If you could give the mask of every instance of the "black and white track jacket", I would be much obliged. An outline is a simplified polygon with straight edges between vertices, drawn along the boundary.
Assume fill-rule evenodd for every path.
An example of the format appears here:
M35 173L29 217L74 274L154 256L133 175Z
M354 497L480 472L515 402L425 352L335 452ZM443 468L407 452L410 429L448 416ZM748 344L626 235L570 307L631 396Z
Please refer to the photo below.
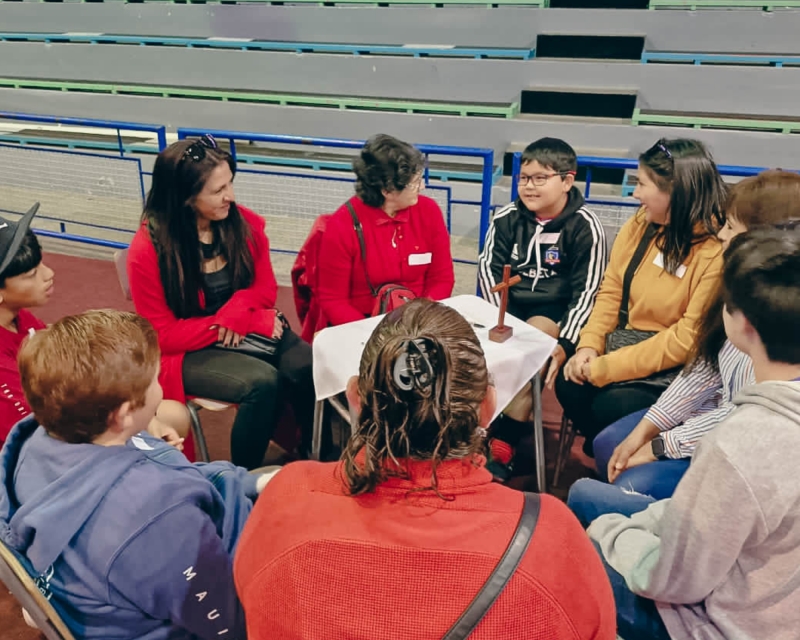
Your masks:
M564 311L559 323L560 329L559 341L569 358L574 352L581 330L588 320L607 264L607 247L604 229L596 215L584 206L584 197L574 186L569 193L567 205L560 215L544 224L518 200L497 211L490 224L478 265L479 282L483 297L499 306L501 294L490 291L502 278L504 264L511 264L511 275L521 275L522 281L511 288L509 295L509 310L515 309L523 320L535 315L537 307L563 305Z

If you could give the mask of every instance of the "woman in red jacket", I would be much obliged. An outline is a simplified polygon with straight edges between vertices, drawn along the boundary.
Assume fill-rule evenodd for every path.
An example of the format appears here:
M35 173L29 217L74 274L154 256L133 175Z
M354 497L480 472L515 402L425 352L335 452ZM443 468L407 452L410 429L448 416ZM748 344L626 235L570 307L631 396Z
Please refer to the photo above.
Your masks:
M245 611L249 640L309 640L339 638L354 640L440 639L466 609L502 557L523 512L523 494L494 482L484 465L482 436L495 410L495 398L481 345L467 321L452 308L429 300L416 299L386 315L367 342L361 359L359 376L350 379L347 392L355 430L340 463L297 462L284 467L263 490L245 526L234 562L234 579ZM473 640L615 640L615 609L610 585L598 556L578 522L561 501L542 494L538 523L520 564L500 596L469 637Z
M450 296L454 285L454 275L449 236L441 210L434 200L418 194L423 186L424 157L416 148L389 135L379 134L368 140L353 164L356 196L349 200L363 228L366 258L366 266L361 256L361 248L350 211L346 205L339 208L328 221L320 246L319 263L325 267L319 270L318 295L320 309L328 324L337 325L361 319L371 314L375 301L366 278L378 289L384 284L397 284L411 289L417 296L440 300Z
M279 398L289 398L303 433L302 451L308 451L313 415L314 396L311 348L288 329L275 306L277 285L271 264L264 219L236 203L232 185L237 166L230 154L218 148L212 136L204 136L197 141L178 141L160 153L156 160L141 225L130 246L127 266L132 297L137 311L152 323L158 334L162 354L160 380L166 398L184 400L186 396L201 396L239 405L231 436L231 457L234 464L251 469L260 466L282 407ZM245 354L242 342L250 333L279 340L275 356L265 360Z

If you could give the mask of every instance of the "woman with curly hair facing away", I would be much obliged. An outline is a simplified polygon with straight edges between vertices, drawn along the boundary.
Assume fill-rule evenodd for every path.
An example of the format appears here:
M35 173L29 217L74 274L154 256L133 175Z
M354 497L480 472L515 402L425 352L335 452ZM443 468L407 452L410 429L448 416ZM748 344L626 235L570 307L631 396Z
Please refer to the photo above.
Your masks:
M386 315L365 345L358 376L350 379L347 390L354 430L341 461L334 463L300 462L288 465L265 487L248 522L235 559L235 582L245 608L249 639L440 639L467 608L503 555L518 523L523 506L523 494L493 482L485 466L482 439L497 404L481 345L467 321L452 308L419 298ZM576 519L557 499L543 494L538 522L522 561L503 592L470 636L471 640L506 639L615 639L614 608L609 585L598 559Z

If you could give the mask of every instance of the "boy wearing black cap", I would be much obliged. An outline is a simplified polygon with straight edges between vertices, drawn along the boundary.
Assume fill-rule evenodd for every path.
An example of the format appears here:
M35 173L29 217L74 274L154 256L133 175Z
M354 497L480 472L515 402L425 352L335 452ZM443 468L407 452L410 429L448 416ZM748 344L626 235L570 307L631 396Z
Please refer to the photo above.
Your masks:
M43 262L41 248L35 235L30 228L32 220L40 206L37 202L18 222L0 217L0 447L4 442L13 426L31 412L23 393L17 363L17 356L24 339L47 325L26 309L41 306L47 303L54 291L54 272ZM189 429L189 416L184 406L175 401L165 401L159 406L157 418L153 420L147 431L182 449L183 437Z
M40 245L36 237L30 229L32 219L39 207L38 202L17 222L0 217L0 446L4 442L12 426L30 412L22 391L17 365L17 356L22 342L26 336L44 328L45 324L24 308L44 305L53 293L54 272L43 263Z

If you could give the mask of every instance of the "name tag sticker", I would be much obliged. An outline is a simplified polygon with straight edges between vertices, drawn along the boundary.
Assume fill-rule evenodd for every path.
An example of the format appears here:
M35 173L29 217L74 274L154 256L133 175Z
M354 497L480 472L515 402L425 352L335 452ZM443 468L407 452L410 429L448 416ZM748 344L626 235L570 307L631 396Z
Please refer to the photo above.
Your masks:
M416 254L409 254L408 262L409 266L414 266L430 264L432 261L432 252Z
M542 233L540 236L540 244L544 245L557 243L560 238L560 232L555 233Z
M663 254L659 251L654 260L653 264L663 269L664 267L664 261ZM678 278L683 278L688 268L684 265L680 265L677 270L675 274Z

